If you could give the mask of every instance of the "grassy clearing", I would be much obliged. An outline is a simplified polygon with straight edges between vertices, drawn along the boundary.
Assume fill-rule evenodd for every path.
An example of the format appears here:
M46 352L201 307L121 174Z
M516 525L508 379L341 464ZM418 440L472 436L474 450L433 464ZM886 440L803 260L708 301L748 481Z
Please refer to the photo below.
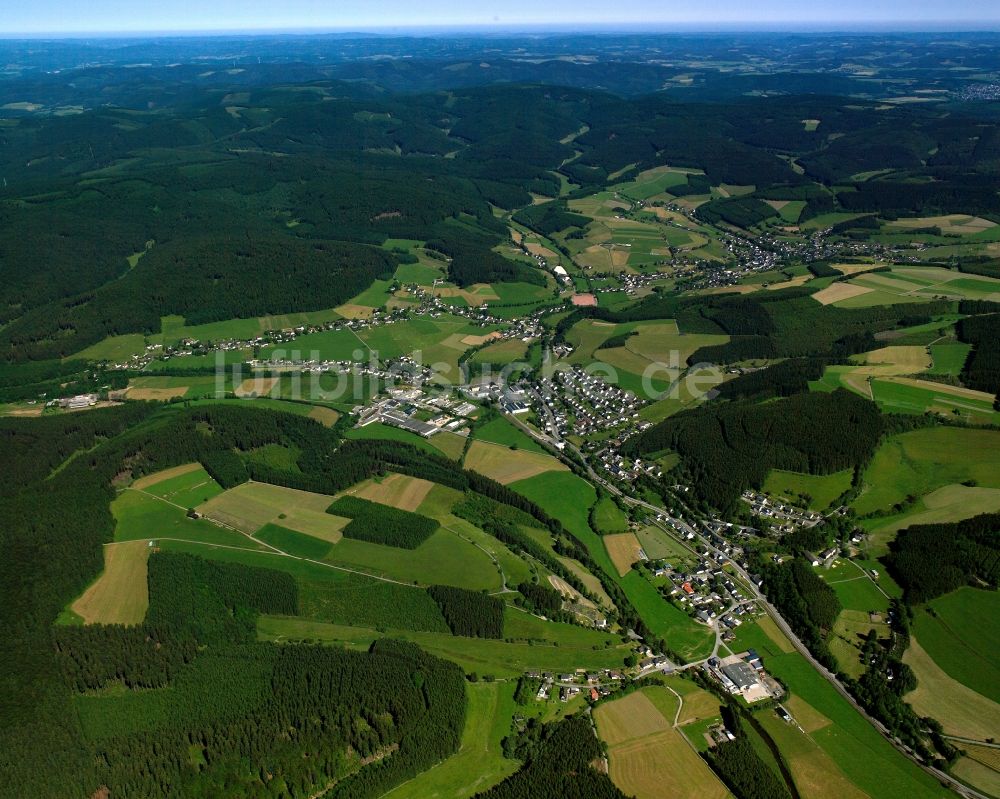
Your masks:
M144 489L148 493L166 500L176 505L186 508L192 508L217 496L223 492L222 488L201 466L197 468L158 482ZM138 482L132 487L138 487Z
M609 496L602 496L594 506L593 517L594 524L598 531L603 534L620 533L628 528L628 517Z
M513 698L513 685L509 683L466 683L468 706L459 752L386 794L386 799L465 799L486 790L517 770L519 764L503 757L501 741L509 732L515 709Z
M854 471L850 469L828 475L816 475L773 469L768 475L763 488L765 493L793 500L804 500L809 508L819 511L829 508L835 500L850 488Z
M921 716L931 716L939 721L947 734L981 740L994 739L1000 735L1000 704L974 691L946 674L933 660L920 645L918 639L914 637L904 655L904 662L912 668L917 679L917 688L904 697Z
M952 678L995 702L1000 703L1000 668L997 664L1000 651L1000 629L988 621L1000 618L1000 593L964 587L959 590L933 600L916 614L913 625L913 633L920 641L923 648L939 667Z
M957 342L936 344L930 346L934 366L929 370L929 374L957 376L962 370L971 348L970 344Z
M1000 431L939 427L918 430L890 437L878 449L864 476L864 489L852 505L860 516L880 509L888 509L908 496L923 496L943 486L973 480L981 487L1000 488Z
M201 464L197 462L193 462L157 472L153 474L147 475L136 480L132 483L132 487L138 489L147 489L162 482L202 469Z
M147 541L139 540L106 545L104 549L104 569L98 577L71 606L71 610L84 620L85 624L140 624L144 619L148 605L147 576L147 562L150 550Z
M503 417L497 417L476 428L474 432L474 438L478 440L535 452L545 453L544 448L533 439Z
M466 468L476 471L503 484L524 480L545 472L567 472L568 468L556 458L546 454L523 450L512 450L506 447L477 440L472 442L466 454L464 464Z
M264 640L311 640L316 642L365 649L377 638L394 637L412 641L428 652L456 663L468 673L489 674L499 677L514 678L531 669L558 671L571 671L578 667L593 669L620 667L629 649L609 635L585 628L533 619L538 624L526 626L516 617L527 615L508 608L505 612L505 638L524 638L524 641L513 641L458 637L446 632L427 632L397 629L389 625L380 631L369 627L321 623L295 617L261 616L258 622L258 636Z
M599 735L609 746L609 773L613 781L625 794L644 799L668 795L682 799L724 798L729 792L708 766L688 744L681 733L672 726L672 714L676 711L678 700L664 687L650 687L616 700L600 704L593 714Z

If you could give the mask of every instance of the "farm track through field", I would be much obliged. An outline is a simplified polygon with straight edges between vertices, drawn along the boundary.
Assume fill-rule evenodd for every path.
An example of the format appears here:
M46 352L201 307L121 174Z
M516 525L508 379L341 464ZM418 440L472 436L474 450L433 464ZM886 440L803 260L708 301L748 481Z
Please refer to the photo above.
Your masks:
M372 574L367 572L336 565L313 559L293 555L235 528L212 519L213 523L238 533L257 544L267 547L270 552L242 547L167 537L150 536L151 539L159 540L176 541L184 543L252 552L256 554L268 554L285 557L310 563L332 569L361 576L380 581L411 587L415 587L412 583ZM163 498L138 489L128 488L124 490L134 490L186 511L186 509ZM105 546L113 545L128 542L108 542Z

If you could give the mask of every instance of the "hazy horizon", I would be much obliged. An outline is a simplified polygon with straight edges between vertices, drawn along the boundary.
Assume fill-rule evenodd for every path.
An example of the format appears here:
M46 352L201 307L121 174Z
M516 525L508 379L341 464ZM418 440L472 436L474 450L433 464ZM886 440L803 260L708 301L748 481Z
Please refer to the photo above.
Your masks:
M371 6L331 7L317 0L288 0L280 5L262 0L217 0L209 5L191 0L163 0L152 8L124 0L37 0L31 4L5 10L0 37L150 36L236 34L293 34L427 32L595 32L746 31L789 30L808 32L862 31L951 32L1000 30L1000 4L986 11L977 0L956 0L944 7L936 0L818 0L805 7L796 0L764 0L749 10L744 0L708 0L695 8L667 7L653 0L637 0L625 8L611 8L596 0L554 0L542 7L528 0L509 0L501 4L482 4L472 9L458 9L444 0L427 0L417 8L404 0L382 0L374 10Z

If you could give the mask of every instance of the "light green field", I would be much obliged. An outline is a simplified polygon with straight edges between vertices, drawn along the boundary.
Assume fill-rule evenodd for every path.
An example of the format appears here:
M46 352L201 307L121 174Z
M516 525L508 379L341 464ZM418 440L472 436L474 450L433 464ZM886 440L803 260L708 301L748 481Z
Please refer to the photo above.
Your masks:
M177 505L139 490L128 489L119 494L110 507L116 520L115 541L156 540L159 545L166 538L225 546L244 547L253 550L261 546L240 533L219 526L205 519L189 519L186 514L186 507Z
M343 538L327 553L325 560L330 563L352 567L369 574L412 583L451 585L472 590L495 590L501 588L501 577L486 553L449 530L439 529L418 547L410 550Z
M860 516L879 509L888 509L908 496L923 496L943 486L974 479L980 487L1000 488L1000 431L942 427L917 430L890 437L879 448L864 475L864 489L852 505Z
M482 425L476 427L473 434L475 439L530 451L545 453L545 449L532 438L503 417L497 417Z
M1000 632L994 622L1000 615L1000 593L964 587L931 601L927 607L934 612L933 617L926 607L917 611L912 629L924 649L937 665L952 678L994 701L1000 703L1000 668L998 658L1000 654Z
M972 346L965 343L956 342L930 345L934 364L930 372L931 374L956 376L961 372Z
M814 510L821 511L826 509L851 486L853 471L849 469L829 475L813 475L774 469L768 475L762 490L771 495L796 500L808 497L807 506Z
M789 764L802 796L839 798L845 796L861 797L858 789L874 799L929 799L941 796L942 791L938 783L899 753L797 652L770 657L765 667L787 685L794 699L806 705L810 711L806 735L769 713L760 714L760 721L775 740ZM794 717L805 716L794 708L789 708Z
M651 560L666 559L672 559L676 561L684 561L694 557L693 553L661 529L652 525L639 528L636 534L646 554Z
M375 280L369 288L347 301L346 305L364 306L371 308L379 308L386 304L391 295L389 291L392 285L392 281L388 280Z
M851 561L839 557L830 569L822 568L818 570L820 575L834 590L843 608L847 610L867 613L871 611L884 612L888 610L889 600L869 577L869 575Z
M591 484L569 472L560 473L551 472L513 483L510 487L538 504L551 515L559 519L570 533L586 547L590 555L607 577L619 583L644 621L656 635L665 639L672 650L689 660L707 656L711 651L714 636L709 629L697 623L662 597L654 586L635 570L631 570L623 577L619 575L604 546L602 539L590 528L588 518L590 508L596 501L596 492Z
M972 487L956 484L951 484L937 489L922 497L904 512L886 517L864 520L861 525L870 533L871 555L881 555L898 530L916 524L927 524L958 521L980 514L1000 511L1000 488Z
M351 329L343 328L338 330L328 330L299 336L292 341L275 346L262 348L260 358L265 359L317 360L358 361L363 362L367 360L370 351L367 345Z
M237 486L200 505L197 509L202 515L243 532L251 534L268 524L274 524L327 540L335 540L344 525L344 520L324 512L334 499L330 496L258 482L249 482Z
M352 428L345 433L345 437L349 439L380 439L400 442L409 444L431 454L450 454L437 448L433 442L442 434L437 434L429 439L424 438L409 431L376 422L360 428Z
M522 639L517 641L458 637L449 633L423 632L388 628L381 632L365 627L321 623L293 617L261 616L258 622L259 638L266 640L293 640L310 639L321 643L338 644L365 650L372 641L382 637L396 637L412 641L428 652L456 663L468 673L489 674L510 678L519 676L527 670L571 671L579 667L589 669L620 668L630 649L613 636L573 625L545 622L510 608L505 611L505 639Z
M431 286L435 280L443 277L444 273L443 269L424 263L418 263L414 264L400 264L395 273L395 278L402 283L408 284L413 283L423 286Z
M932 381L903 378L877 378L870 381L871 396L884 412L920 414L930 411L976 424L995 424L1000 422L1000 412L995 411L993 406L994 398L986 393L939 384Z
M520 480L524 480L536 475L547 472L568 472L568 467L555 457L544 453L518 449L514 451L508 447L476 440L472 442L466 453L464 463L465 468L478 472L505 485Z
M518 763L503 757L501 742L509 733L516 707L513 701L513 683L466 683L468 705L459 752L384 795L388 799L465 799L486 790L517 770Z
M610 497L604 496L599 499L594 507L593 514L594 525L599 533L606 534L621 533L628 529L628 517L624 514Z
M132 486L139 488L150 494L167 500L176 505L186 508L192 508L222 493L224 489L200 466L192 470L149 485L138 481Z

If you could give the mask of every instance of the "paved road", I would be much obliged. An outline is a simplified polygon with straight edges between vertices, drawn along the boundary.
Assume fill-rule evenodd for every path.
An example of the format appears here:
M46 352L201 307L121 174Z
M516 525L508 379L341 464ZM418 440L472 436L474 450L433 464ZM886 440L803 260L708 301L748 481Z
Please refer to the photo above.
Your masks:
M734 570L747 584L755 599L774 621L801 655L823 676L846 701L873 726L901 753L939 782L949 787L959 794L970 799L993 799L987 795L965 785L941 770L925 764L894 737L882 723L868 714L839 681L835 675L818 662L791 629L779 612L756 587L745 570L714 545L701 532L682 520L671 517L666 509L623 493L618 487L599 476L571 443L565 441L565 446L582 459L590 479L630 505L642 507L660 516L685 534L694 534L696 540L719 558L725 558L732 566ZM517 426L542 443L552 447L554 443L547 437L539 434L514 417L508 416ZM659 526L687 547L687 543L664 526Z

